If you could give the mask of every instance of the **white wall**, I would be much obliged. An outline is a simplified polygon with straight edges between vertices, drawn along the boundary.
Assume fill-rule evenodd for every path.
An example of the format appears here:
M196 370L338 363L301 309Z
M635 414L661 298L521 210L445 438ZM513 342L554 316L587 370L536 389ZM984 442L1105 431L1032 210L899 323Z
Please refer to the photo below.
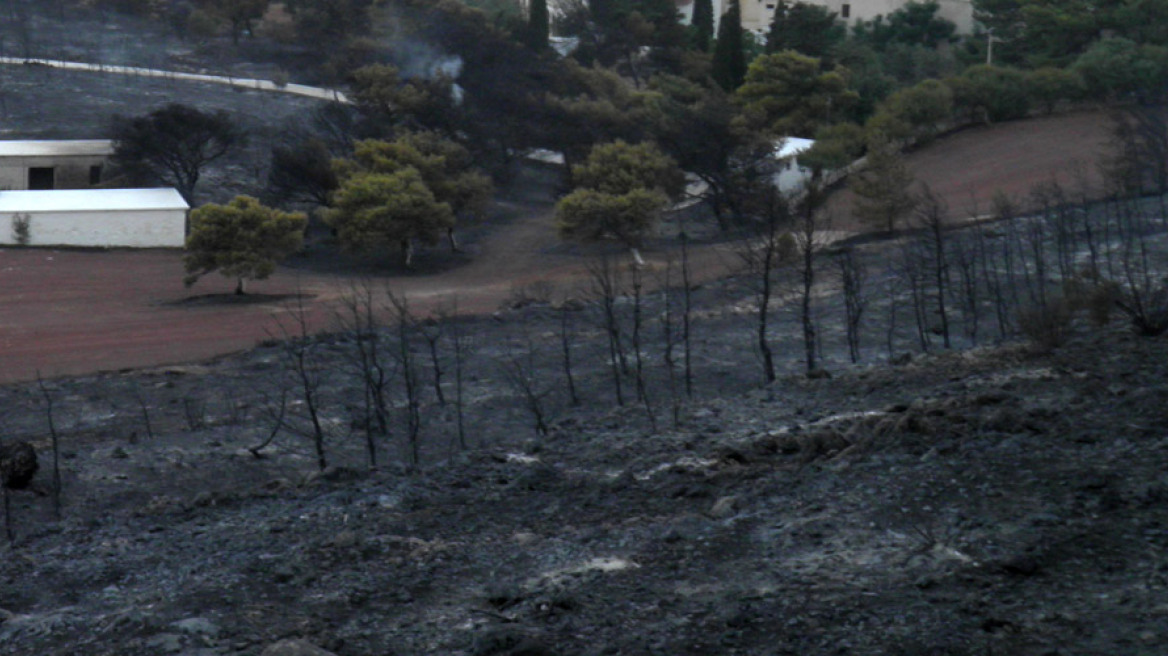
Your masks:
M886 16L902 7L908 0L802 0L808 3L822 6L842 16L843 5L849 5L849 16L846 20L850 26L861 20L872 20L878 15ZM743 28L760 33L766 33L773 17L776 0L740 0ZM974 24L971 0L938 0L939 4L938 16L955 23L959 34L972 34ZM720 12L725 9L716 9Z
M185 210L122 210L112 211L26 212L29 219L29 246L150 247L168 247L181 248L185 245L186 215ZM14 214L9 212L0 213L0 244L16 245L13 225Z
M789 158L779 163L780 170L772 176L772 182L782 193L787 194L802 190L811 177L811 170L798 166L796 158Z
M105 166L107 158L103 156L29 156L0 158L0 190L28 190L29 167L50 167L55 169L55 188L62 189L89 188L89 170L92 165Z

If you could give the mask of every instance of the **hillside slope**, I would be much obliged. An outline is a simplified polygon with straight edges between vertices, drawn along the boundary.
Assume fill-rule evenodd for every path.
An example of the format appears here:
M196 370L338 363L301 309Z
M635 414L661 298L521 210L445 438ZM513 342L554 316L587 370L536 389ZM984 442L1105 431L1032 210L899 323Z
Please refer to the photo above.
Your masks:
M72 446L69 467L80 472L64 524L28 526L0 561L0 654L256 654L281 637L303 637L338 654L1040 654L1157 653L1168 636L1168 342L1114 330L1080 332L1068 345L1046 356L1015 346L922 357L904 366L859 369L827 380L790 377L741 396L696 401L685 408L677 426L648 435L637 408L580 410L522 449L485 448L413 476L393 469L370 473L342 468L304 478L241 454L229 436L209 442L202 433L126 442L124 435L95 435ZM39 501L20 495L15 506L26 518Z

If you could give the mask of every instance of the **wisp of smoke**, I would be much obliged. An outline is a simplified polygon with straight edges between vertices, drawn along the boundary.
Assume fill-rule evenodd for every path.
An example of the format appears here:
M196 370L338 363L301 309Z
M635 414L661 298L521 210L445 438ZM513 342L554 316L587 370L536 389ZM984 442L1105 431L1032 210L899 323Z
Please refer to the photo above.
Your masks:
M393 45L395 63L403 78L421 78L429 80L442 76L454 80L460 76L464 64L462 58L456 55L450 55L427 43L414 40L396 41Z

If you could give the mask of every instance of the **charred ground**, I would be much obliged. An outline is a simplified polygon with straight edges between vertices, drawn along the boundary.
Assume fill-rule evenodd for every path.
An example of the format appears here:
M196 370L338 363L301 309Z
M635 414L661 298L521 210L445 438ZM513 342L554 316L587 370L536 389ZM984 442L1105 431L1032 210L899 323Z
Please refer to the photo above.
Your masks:
M1066 653L1155 653L1168 605L1168 514L1167 343L1119 328L1078 328L1067 345L1043 356L1018 344L921 357L904 366L865 366L822 380L792 374L759 389L739 369L722 379L701 376L701 395L652 433L640 406L612 407L599 379L584 388L592 403L555 413L549 435L535 439L511 392L491 379L476 380L470 433L477 448L460 453L450 430L434 432L436 451L453 457L409 473L392 464L370 472L360 466L360 440L330 442L342 465L315 474L305 440L282 437L258 460L247 450L267 434L253 382L280 359L277 346L195 367L60 381L51 386L65 408L65 520L52 523L46 498L16 496L17 539L0 562L0 654L255 654L281 637L303 637L338 654ZM505 340L515 324L551 331L554 313L532 306L468 324L486 343ZM31 431L43 418L31 386L4 389L8 426ZM152 425L130 410L142 400Z

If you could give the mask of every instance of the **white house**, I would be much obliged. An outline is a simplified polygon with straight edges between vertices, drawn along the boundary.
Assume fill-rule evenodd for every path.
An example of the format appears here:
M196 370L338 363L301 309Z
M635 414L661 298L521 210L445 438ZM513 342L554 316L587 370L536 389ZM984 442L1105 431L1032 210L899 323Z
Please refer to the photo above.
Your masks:
M814 144L814 140L794 137L788 137L777 142L774 155L776 169L772 177L773 182L780 192L787 194L801 190L811 176L811 170L799 165L797 161L798 155L810 149Z
M0 144L0 190L39 190L89 188L100 184L108 158L115 152L110 140L59 140L49 141L27 140L2 140Z
M40 246L115 247L183 247L185 243L188 204L174 188L160 189L112 189L0 191L0 244Z

